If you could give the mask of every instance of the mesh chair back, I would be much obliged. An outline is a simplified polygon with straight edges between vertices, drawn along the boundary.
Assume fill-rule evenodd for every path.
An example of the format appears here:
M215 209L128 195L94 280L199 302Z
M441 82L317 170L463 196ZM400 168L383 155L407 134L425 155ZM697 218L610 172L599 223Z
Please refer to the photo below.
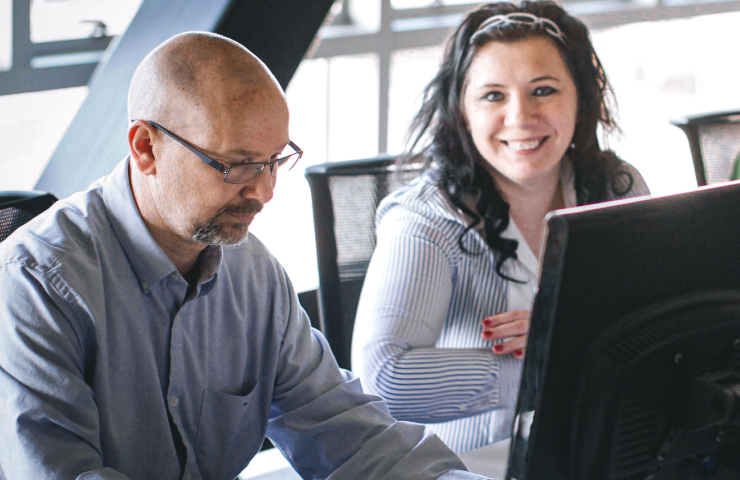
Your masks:
M698 185L701 186L714 183L725 182L733 179L740 150L740 112L725 112L706 115L694 116L670 122L683 130L688 137Z
M51 206L57 200L55 196L49 193L34 191L6 191L0 193L0 242L3 241L18 228Z
M399 170L395 163L395 157L386 156L365 160L330 163L308 167L305 172L311 188L317 249L319 276L319 311L321 328L328 341L341 368L351 369L350 350L354 321L361 289L370 259L376 244L375 225L375 213L379 202L390 192L419 174L420 165L408 165Z

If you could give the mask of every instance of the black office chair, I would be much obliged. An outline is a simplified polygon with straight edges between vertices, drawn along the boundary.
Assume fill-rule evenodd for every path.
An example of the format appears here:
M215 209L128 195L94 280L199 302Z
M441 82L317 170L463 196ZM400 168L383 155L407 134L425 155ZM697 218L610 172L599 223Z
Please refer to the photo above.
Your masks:
M4 241L6 238L18 228L36 216L50 207L57 199L53 194L39 191L0 191L0 242Z
M680 119L672 120L670 123L682 129L688 137L698 186L728 181L732 179L736 162L740 153L740 111L730 111L684 117Z
M422 164L409 164L400 169L395 165L395 157L383 156L371 159L329 163L308 167L304 173L311 187L319 274L319 313L321 329L327 339L340 366L347 369L351 369L350 352L353 328L359 298L369 261L376 244L375 225L375 215L378 204L387 194L417 176Z

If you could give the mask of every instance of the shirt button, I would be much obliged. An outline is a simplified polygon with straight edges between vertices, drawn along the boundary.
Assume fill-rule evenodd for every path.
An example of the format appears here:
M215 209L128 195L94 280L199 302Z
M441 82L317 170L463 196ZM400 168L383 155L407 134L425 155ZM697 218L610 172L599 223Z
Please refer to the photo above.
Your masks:
M176 396L172 396L170 402L171 406L173 407L177 407L179 402L177 397Z
M178 274L175 272L173 272L170 276L172 280L178 280Z
M148 289L149 287L149 283L147 281L143 281L142 280L141 285L143 289Z
M192 475L188 473L186 476L186 480L190 480L192 479Z

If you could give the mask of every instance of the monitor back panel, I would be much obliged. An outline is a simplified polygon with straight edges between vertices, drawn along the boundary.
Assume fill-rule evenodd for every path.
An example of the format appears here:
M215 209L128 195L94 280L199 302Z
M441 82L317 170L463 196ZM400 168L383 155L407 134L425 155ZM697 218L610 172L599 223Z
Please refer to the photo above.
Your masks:
M535 298L506 479L567 479L569 449L575 392L584 357L589 347L600 333L630 313L658 302L699 292L719 290L740 290L740 183L730 183L666 197L634 199L553 212L546 219L546 235L541 256L539 287Z

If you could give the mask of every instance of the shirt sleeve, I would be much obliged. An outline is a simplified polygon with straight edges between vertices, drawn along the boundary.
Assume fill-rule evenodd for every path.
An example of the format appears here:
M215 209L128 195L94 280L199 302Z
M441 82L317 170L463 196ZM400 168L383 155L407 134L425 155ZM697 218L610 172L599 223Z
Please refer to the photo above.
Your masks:
M365 389L384 398L395 418L426 423L452 420L503 407L514 406L519 377L519 363L511 356L496 356L488 349L442 348L435 347L445 324L453 297L453 282L456 274L452 255L459 247L453 238L458 232L446 232L434 219L415 213L404 206L395 206L384 214L378 228L378 242L368 270L360 299L353 337L352 366L362 380ZM478 332L460 332L460 335L481 334ZM476 295L472 288L467 294Z
M99 437L98 413L92 392L85 380L87 369L85 358L91 346L85 343L86 334L76 321L74 311L63 294L64 286L31 265L10 263L0 266L0 290L5 298L0 304L0 390L4 393L0 407L0 470L7 479L53 478L126 479L124 475L103 466Z
M360 478L364 480L385 479L480 479L484 477L467 472L462 462L440 439L420 425L396 421L389 413L382 399L363 393L358 379L350 372L339 368L323 335L310 327L307 316L298 303L297 297L288 283L290 292L289 315L280 356L267 434L300 475L304 478Z

